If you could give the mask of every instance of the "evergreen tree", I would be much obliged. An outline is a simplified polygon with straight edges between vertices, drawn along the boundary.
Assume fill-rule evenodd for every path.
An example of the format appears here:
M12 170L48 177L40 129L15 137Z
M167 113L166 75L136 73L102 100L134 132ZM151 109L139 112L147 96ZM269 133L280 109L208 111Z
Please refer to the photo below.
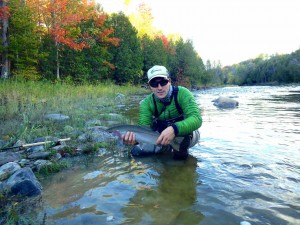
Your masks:
M152 39L147 35L144 35L142 39L142 46L144 58L144 65L143 69L145 74L152 66L157 65L164 65L164 67L167 63L167 53L163 42L161 38L157 36L156 38Z
M13 75L27 79L35 80L41 77L37 69L38 61L42 56L39 52L40 44L39 37L36 31L36 26L37 22L33 18L33 13L31 9L26 5L24 1L16 0L10 0L9 3L10 12L9 25L9 38L8 53L10 61L10 70Z
M202 60L198 55L193 46L191 41L184 42L181 38L176 44L176 59L175 68L172 69L175 70L176 76L176 80L178 83L188 87L195 85L195 86L202 82L203 75L204 77L205 75L205 68Z
M133 27L128 18L123 13L113 14L110 19L110 24L114 29L114 36L120 39L119 47L111 47L109 51L114 56L111 62L115 68L113 76L114 80L118 83L138 83L142 75L143 59L141 45L139 40L137 36L137 30Z

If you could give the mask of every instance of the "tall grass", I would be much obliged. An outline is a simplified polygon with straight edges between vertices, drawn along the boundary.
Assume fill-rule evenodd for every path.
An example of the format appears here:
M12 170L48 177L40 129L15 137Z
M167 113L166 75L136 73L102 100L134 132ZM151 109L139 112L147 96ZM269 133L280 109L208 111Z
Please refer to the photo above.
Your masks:
M86 85L75 85L59 82L55 83L36 81L20 81L6 80L0 82L0 139L7 140L11 142L15 141L19 139L27 141L31 141L34 137L52 135L57 136L61 134L64 135L63 131L67 124L70 127L82 128L87 120L100 119L102 114L114 113L118 110L116 106L115 96L119 93L126 95L148 92L144 89L130 85L124 86L117 86L109 82L96 85L84 84ZM71 119L66 123L61 123L50 121L45 119L45 115L51 113L58 113L68 115Z

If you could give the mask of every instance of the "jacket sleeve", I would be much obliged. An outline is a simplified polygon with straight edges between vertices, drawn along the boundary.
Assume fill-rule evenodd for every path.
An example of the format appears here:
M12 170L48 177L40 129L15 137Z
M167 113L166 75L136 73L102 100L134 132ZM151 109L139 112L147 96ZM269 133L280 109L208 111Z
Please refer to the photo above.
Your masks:
M178 136L185 135L191 133L201 127L202 123L202 119L200 110L193 95L189 90L184 87L179 87L179 90L177 98L178 98L178 102L182 109L183 110L185 119L181 121L175 123L178 129Z
M152 95L150 94L144 99L140 102L139 113L139 119L138 123L139 125L150 126L148 127L152 126L152 116L154 112L154 107L152 101Z

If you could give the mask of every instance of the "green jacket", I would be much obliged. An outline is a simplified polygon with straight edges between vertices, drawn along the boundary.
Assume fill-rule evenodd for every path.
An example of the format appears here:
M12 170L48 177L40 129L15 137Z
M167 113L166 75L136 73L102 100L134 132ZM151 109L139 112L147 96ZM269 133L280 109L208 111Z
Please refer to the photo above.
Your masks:
M180 86L179 85L177 99L179 104L183 111L184 115L184 120L176 122L174 125L176 126L178 131L177 136L183 136L191 133L199 128L202 124L202 119L200 111L193 95L187 88ZM153 117L155 113L155 107L152 95L153 93L145 98L140 104L139 119L139 125L143 125L152 127L153 123ZM175 118L179 116L178 110L176 108L175 101L173 96L171 104L167 106L165 111L159 116L159 120L167 120ZM164 104L156 99L156 103L159 114L161 112Z

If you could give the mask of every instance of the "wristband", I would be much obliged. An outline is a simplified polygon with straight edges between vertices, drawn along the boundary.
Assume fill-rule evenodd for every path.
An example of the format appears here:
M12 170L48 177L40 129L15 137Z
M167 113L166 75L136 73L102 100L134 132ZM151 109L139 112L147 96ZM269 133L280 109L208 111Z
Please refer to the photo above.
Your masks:
M170 125L173 127L175 136L179 135L178 134L178 129L176 125L174 124Z

